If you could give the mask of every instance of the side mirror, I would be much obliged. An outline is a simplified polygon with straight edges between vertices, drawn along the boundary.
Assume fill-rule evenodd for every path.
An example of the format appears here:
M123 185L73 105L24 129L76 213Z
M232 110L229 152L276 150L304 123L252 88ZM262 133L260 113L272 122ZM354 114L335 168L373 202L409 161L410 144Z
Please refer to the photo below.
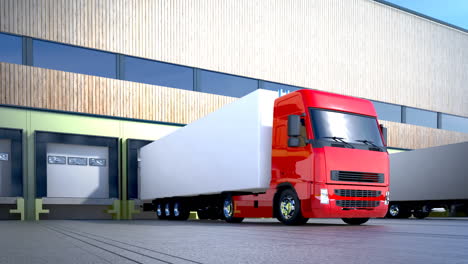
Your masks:
M384 141L384 143L383 141L385 147L387 144L387 129L388 128L384 127L384 125L380 124L380 129L381 129Z
M289 115L288 118L288 136L291 137L298 137L300 136L301 124L300 116L298 115Z
M300 139L297 137L289 137L288 140L288 147L299 147L300 145Z

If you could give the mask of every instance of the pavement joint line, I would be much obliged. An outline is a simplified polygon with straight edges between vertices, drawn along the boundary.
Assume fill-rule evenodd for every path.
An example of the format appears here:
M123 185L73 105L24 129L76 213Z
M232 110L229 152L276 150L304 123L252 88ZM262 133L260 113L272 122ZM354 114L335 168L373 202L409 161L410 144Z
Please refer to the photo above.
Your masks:
M71 241L72 244L76 246L82 250L87 252L92 255L97 257L97 258L101 259L106 262L112 264L112 262L97 254L89 250L84 247L83 247L78 243L74 242L76 239L66 235L58 232L60 234L64 235L66 237L74 239L74 240ZM43 226L42 226L43 228L48 229L50 230L51 229ZM53 230L56 232L58 231ZM83 243L82 241L79 242Z
M78 236L84 237L101 243L114 247L127 251L131 252L138 255L142 256L159 261L170 264L174 264L171 262L152 256L139 252L125 248L119 246L108 242L104 241L75 232L62 226L59 226L62 228L58 228L65 232L69 232L74 234ZM152 250L140 247L136 247L148 251L158 254L163 255L167 257L178 258L176 259L182 260L193 263L202 264L204 263L198 262L180 257L171 255L170 254L162 253ZM112 240L119 243L125 244L127 243L119 242L121 241ZM126 244L130 246L135 246L130 244ZM95 237L97 235L91 234ZM111 240L113 239L103 238L106 239ZM86 234L86 232L81 232Z
M125 256L112 251L99 246L88 242L79 238L78 238L62 232L53 228L49 227L45 227L51 230L64 235L82 242L91 246L93 246L102 250L118 256L128 260L132 262L140 264L145 264L142 262L140 262ZM162 261L169 264L173 264L173 263Z
M166 253L143 247L124 242L106 237L104 236L93 234L86 232L74 229L69 229L71 228L59 225L63 230L68 230L68 231L77 233L81 232L81 233L93 236L98 237L112 241L123 244L125 245L134 247L152 252L170 257L171 257L183 260L193 263L199 264L203 264L203 263L177 256Z

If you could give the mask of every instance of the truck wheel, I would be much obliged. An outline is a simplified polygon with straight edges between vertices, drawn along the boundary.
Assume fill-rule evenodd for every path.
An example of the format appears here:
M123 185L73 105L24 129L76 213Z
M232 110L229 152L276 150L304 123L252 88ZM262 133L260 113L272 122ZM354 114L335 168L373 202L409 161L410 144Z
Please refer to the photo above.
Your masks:
M156 214L158 218L162 220L167 219L164 213L164 209L162 203L161 204L160 202L156 204Z
M182 201L175 201L173 207L173 216L175 220L186 220L189 218L190 212L189 208L187 207L185 203L182 203Z
M368 218L342 218L342 219L346 224L353 225L360 225L365 223L370 219Z
M391 218L408 218L411 214L410 212L399 204L391 204L389 207L386 217Z
M166 202L164 205L164 210L163 212L165 219L172 219L173 217L172 212L173 212L171 203L170 202Z
M225 219L226 222L231 223L241 223L244 219L245 218L234 217L234 201L232 200L232 196L229 196L225 198L223 205L223 215Z
M301 211L301 206L300 201L295 192L291 189L287 189L282 191L280 195L276 205L278 214L277 219L281 222L286 225L298 225L305 224L309 218L303 218Z

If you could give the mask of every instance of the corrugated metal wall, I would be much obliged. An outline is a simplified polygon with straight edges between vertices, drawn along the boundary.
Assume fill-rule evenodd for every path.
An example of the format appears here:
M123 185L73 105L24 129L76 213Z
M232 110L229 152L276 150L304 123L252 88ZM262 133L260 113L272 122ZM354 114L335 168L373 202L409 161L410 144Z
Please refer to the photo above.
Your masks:
M163 1L145 0L75 0L0 0L0 31L25 35L50 40L186 65L345 94L464 116L468 116L468 34L369 0L272 0L268 1L256 0L221 1L217 0L186 1L182 0Z

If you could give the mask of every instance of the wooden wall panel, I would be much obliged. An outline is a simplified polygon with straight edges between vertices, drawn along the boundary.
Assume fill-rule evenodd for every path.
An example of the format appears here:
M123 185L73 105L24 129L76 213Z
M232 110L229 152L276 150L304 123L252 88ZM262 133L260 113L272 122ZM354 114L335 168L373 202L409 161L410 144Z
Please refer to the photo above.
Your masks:
M216 110L228 103L233 102L235 98L182 90L98 77L6 63L0 63L0 104L22 106L110 116L187 124ZM388 145L393 147L414 149L468 141L468 134L385 121L381 121L388 129Z
M387 121L380 121L387 129L388 136L387 141L387 145L391 147L415 149L437 146L462 142L468 141L468 134L450 131L419 126L408 124L404 124Z
M468 34L370 0L238 0L234 1L202 0L198 1L172 0L0 0L0 32L7 32L125 54L175 63L333 92L464 116L468 116L468 48Z
M198 119L228 103L234 101L235 98L182 90L119 80L52 70L20 65L5 63L0 63L0 104L22 106L47 109L120 117L186 124Z

